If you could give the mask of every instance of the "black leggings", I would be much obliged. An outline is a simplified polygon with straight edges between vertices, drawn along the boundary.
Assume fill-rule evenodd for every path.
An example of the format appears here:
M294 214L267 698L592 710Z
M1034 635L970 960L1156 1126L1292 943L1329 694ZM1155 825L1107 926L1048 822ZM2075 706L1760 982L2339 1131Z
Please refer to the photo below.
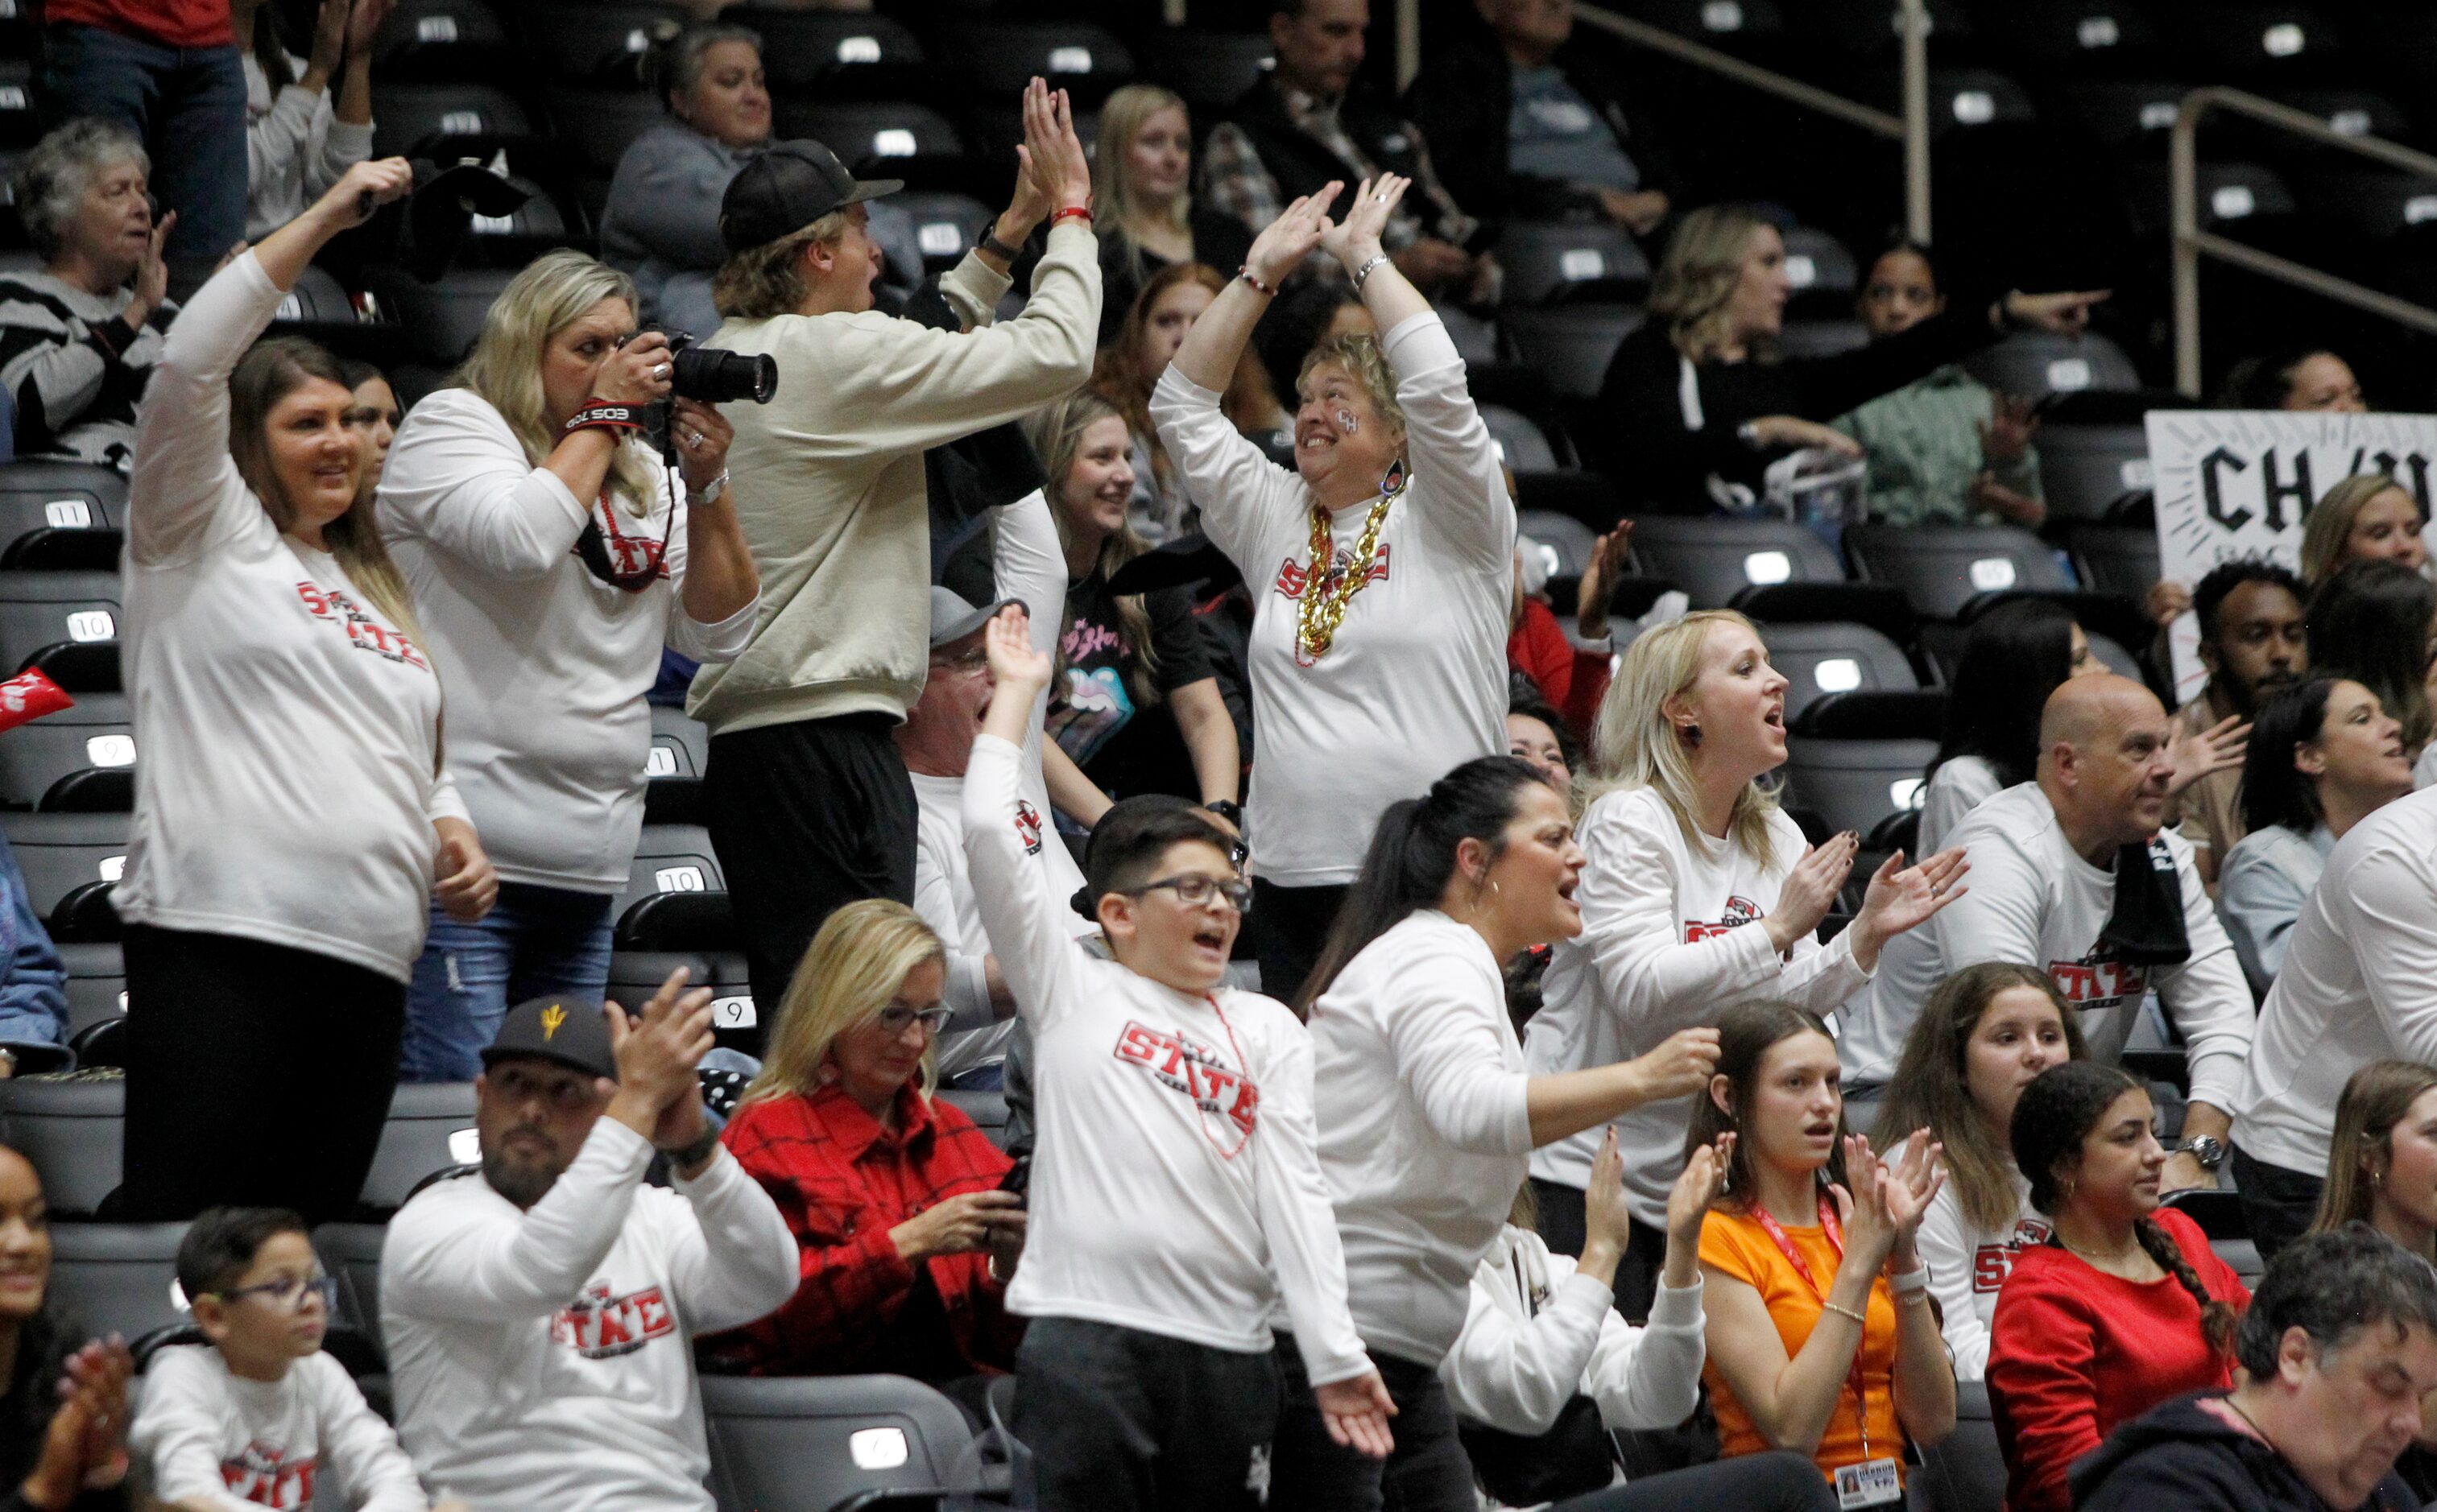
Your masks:
M1836 1512L1837 1502L1824 1475L1810 1459L1788 1451L1773 1451L1731 1458L1632 1481L1628 1484L1553 1503L1549 1512Z
M1434 1367L1375 1350L1371 1356L1398 1411L1389 1423L1394 1449L1384 1463L1337 1444L1327 1432L1297 1348L1290 1336L1279 1334L1277 1357L1286 1390L1277 1426L1270 1512L1475 1512L1478 1505L1470 1461L1459 1438L1454 1411Z
M350 1217L375 1156L397 1078L407 983L326 955L233 936L130 925L123 935L129 1008L124 1170L116 1214L131 1221L182 1221L216 1205L291 1207L312 1224Z
M1317 962L1350 888L1340 884L1287 888L1254 878L1254 905L1248 922L1261 973L1261 993L1290 1005Z

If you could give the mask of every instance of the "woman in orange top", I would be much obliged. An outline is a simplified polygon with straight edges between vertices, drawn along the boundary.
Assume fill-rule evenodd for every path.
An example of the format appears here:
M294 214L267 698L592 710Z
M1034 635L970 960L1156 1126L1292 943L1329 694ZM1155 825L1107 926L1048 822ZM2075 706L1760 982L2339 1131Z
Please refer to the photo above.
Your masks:
M1700 1255L1707 1284L1707 1379L1727 1456L1781 1449L1808 1454L1834 1485L1844 1508L1901 1503L1904 1445L1941 1439L1955 1422L1955 1384L1914 1243L1915 1232L1942 1180L1934 1145L1918 1131L1884 1164L1863 1138L1846 1135L1835 1046L1816 1017L1789 1006L1762 1003L1731 1008L1721 1017L1718 1069L1692 1119L1687 1149L1736 1133L1727 1194L1705 1222Z

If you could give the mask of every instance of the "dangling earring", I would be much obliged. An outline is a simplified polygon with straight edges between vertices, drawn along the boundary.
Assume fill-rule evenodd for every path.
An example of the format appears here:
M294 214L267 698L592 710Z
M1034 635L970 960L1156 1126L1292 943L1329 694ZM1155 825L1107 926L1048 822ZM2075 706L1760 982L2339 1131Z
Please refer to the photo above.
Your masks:
M1697 747L1701 739L1701 730L1696 721L1687 721L1677 726L1679 737L1687 746Z

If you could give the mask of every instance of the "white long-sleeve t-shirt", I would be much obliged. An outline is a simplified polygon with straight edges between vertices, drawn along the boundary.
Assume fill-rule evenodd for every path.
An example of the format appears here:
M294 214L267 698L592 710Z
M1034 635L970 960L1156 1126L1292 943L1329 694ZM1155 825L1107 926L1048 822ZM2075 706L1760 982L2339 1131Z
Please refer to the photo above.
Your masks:
M1462 761L1505 751L1508 620L1517 524L1494 444L1468 393L1463 361L1437 315L1426 311L1401 322L1381 339L1407 424L1410 484L1387 514L1373 559L1327 652L1306 667L1297 653L1299 607L1315 573L1309 561L1313 495L1300 476L1273 462L1221 415L1219 393L1197 386L1171 363L1153 392L1149 409L1211 538L1239 568L1255 600L1247 660L1260 748L1247 804L1247 827L1267 881L1295 887L1351 883L1380 815L1393 802L1418 795ZM1347 571L1375 498L1331 513L1334 572Z
M987 986L985 960L992 951L975 903L963 842L963 777L912 773L918 813L914 909L940 938L946 952L945 1000L957 1016L953 1029L971 1031L995 1019ZM1046 498L1037 490L996 513L992 554L997 598L1018 600L1026 606L1028 640L1037 654L1055 656L1069 575ZM1067 900L1083 887L1083 878L1069 850L1048 828L1051 809L1042 768L1041 745L1049 693L1043 689L1027 721L1021 778L1024 796L1046 838L1035 860L1046 871L1052 895ZM1077 934L1096 932L1097 923L1074 915Z
M1435 910L1418 910L1355 956L1311 1007L1316 1085L1327 1089L1319 1112L1320 1155L1343 1243L1356 1325L1372 1348L1434 1366L1457 1340L1468 1310L1468 1288L1481 1257L1499 1234L1528 1171L1531 1136L1523 1053L1507 1014L1501 967L1478 931Z
M2424 789L2362 819L2339 841L2287 941L2283 965L2260 1013L2257 1034L2235 1106L2233 1138L2251 1158L2316 1176L2327 1170L2335 1109L2345 1082L2362 1064L2387 1057L2437 1065L2437 789Z
M425 653L349 580L333 557L284 538L227 451L230 372L273 315L280 291L248 252L201 288L171 329L141 408L123 568L123 653L140 763L126 869L112 899L123 920L163 928L241 936L333 957L404 982L422 947L435 870L434 818L467 817L452 785L437 771L442 688Z
M426 1512L430 1504L393 1430L366 1403L345 1369L328 1355L318 1352L292 1363L279 1382L263 1382L234 1376L216 1347L179 1345L155 1352L147 1367L128 1445L145 1469L152 1497L196 1512L229 1512L341 1506L359 1512Z
M1567 1402L1578 1395L1591 1397L1609 1431L1669 1429L1689 1418L1696 1405L1706 1349L1701 1279L1687 1288L1657 1287L1647 1327L1629 1326L1614 1312L1612 1288L1578 1271L1573 1258L1552 1254L1536 1232L1506 1225L1475 1268L1463 1331L1438 1370L1457 1413L1508 1433L1533 1436L1550 1432Z
M291 81L275 91L251 49L240 57L247 82L247 128L248 188L245 236L254 242L294 218L338 182L351 166L371 157L375 126L337 121L332 89L311 92ZM307 62L289 54L291 77L302 78Z
M1760 922L1775 908L1784 881L1805 850L1799 827L1780 811L1770 814L1773 854L1767 866L1731 839L1688 834L1656 789L1606 792L1588 808L1577 829L1587 860L1574 898L1583 914L1583 933L1556 945L1543 985L1544 1007L1527 1028L1527 1063L1537 1075L1578 1070L1637 1058L1682 1029L1713 1025L1727 1008L1746 1002L1780 1001L1824 1016L1868 981L1842 935L1823 947L1808 933L1781 957ZM1615 1121L1629 1207L1639 1222L1663 1227L1669 1190L1681 1167L1691 1097L1646 1104ZM1597 1127L1540 1148L1532 1157L1533 1175L1578 1189L1587 1187L1603 1132Z
M2003 790L2004 785L1992 765L1985 757L1963 754L1939 764L1930 777L1924 789L1914 850L1918 856L1929 857L1948 847L1953 830L1976 806Z
M2011 1184L2017 1198L2018 1213L2004 1228L1992 1230L1976 1227L1965 1213L1952 1175L1933 1199L1917 1232L1917 1249L1942 1316L1942 1330L1957 1381L1973 1382L1984 1380L1990 1347L1990 1329L2001 1288L2021 1250L2045 1243L2053 1225L2028 1203L2029 1183L2007 1166Z
M1036 1138L1026 1255L1006 1297L1013 1313L1090 1320L1245 1354L1274 1348L1270 1313L1281 1299L1315 1384L1355 1378L1371 1368L1348 1309L1346 1266L1314 1145L1312 1046L1302 1025L1275 999L1229 988L1190 996L1087 953L1071 936L1073 914L1030 853L1059 842L1021 817L1019 748L987 733L976 740L965 779L965 843L982 921L1014 998L1035 1034Z
M495 406L466 388L445 388L418 403L399 429L384 468L377 499L380 526L413 596L422 628L450 699L447 764L502 881L609 895L624 889L641 827L651 729L644 695L657 678L664 645L698 662L722 662L741 652L752 634L759 598L714 624L698 623L683 608L689 514L656 454L635 442L625 443L656 481L648 512L639 516L626 499L579 500L556 475L534 464ZM632 594L593 576L574 550L580 532L612 510L619 535L654 546L666 534L665 577Z
M2112 1062L2120 1056L2147 992L2154 989L2187 1047L2192 1100L2230 1110L2253 1042L2253 1000L2233 948L2196 870L2190 844L2167 829L2151 841L2152 860L2173 865L2181 895L2189 956L2178 966L2144 966L2104 958L2097 943L2114 904L2114 870L2095 865L2072 849L2043 790L2034 781L2009 789L1977 806L1945 842L1968 851L1967 891L1924 925L1887 942L1871 992L1850 1002L1841 1016L1840 1058L1848 1086L1871 1086L1886 1083L1929 994L1953 971L1991 960L2031 965L2044 969L2077 1015L2093 1058Z
M381 1313L403 1443L435 1497L461 1497L480 1512L710 1512L708 1448L690 1336L743 1326L774 1312L796 1291L799 1252L774 1201L722 1147L698 1177L666 1191L640 1184L654 1147L623 1124L603 1116L566 1172L533 1208L521 1211L476 1173L431 1185L402 1208L389 1225L381 1262Z

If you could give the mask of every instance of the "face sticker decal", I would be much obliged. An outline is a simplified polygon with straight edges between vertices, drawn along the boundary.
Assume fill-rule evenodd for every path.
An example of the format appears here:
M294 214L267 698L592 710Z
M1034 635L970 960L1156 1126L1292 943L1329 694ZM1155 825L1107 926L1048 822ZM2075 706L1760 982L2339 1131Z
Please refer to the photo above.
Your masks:
M1341 407L1335 412L1335 418L1342 430L1349 435L1359 433L1359 420L1349 408Z

